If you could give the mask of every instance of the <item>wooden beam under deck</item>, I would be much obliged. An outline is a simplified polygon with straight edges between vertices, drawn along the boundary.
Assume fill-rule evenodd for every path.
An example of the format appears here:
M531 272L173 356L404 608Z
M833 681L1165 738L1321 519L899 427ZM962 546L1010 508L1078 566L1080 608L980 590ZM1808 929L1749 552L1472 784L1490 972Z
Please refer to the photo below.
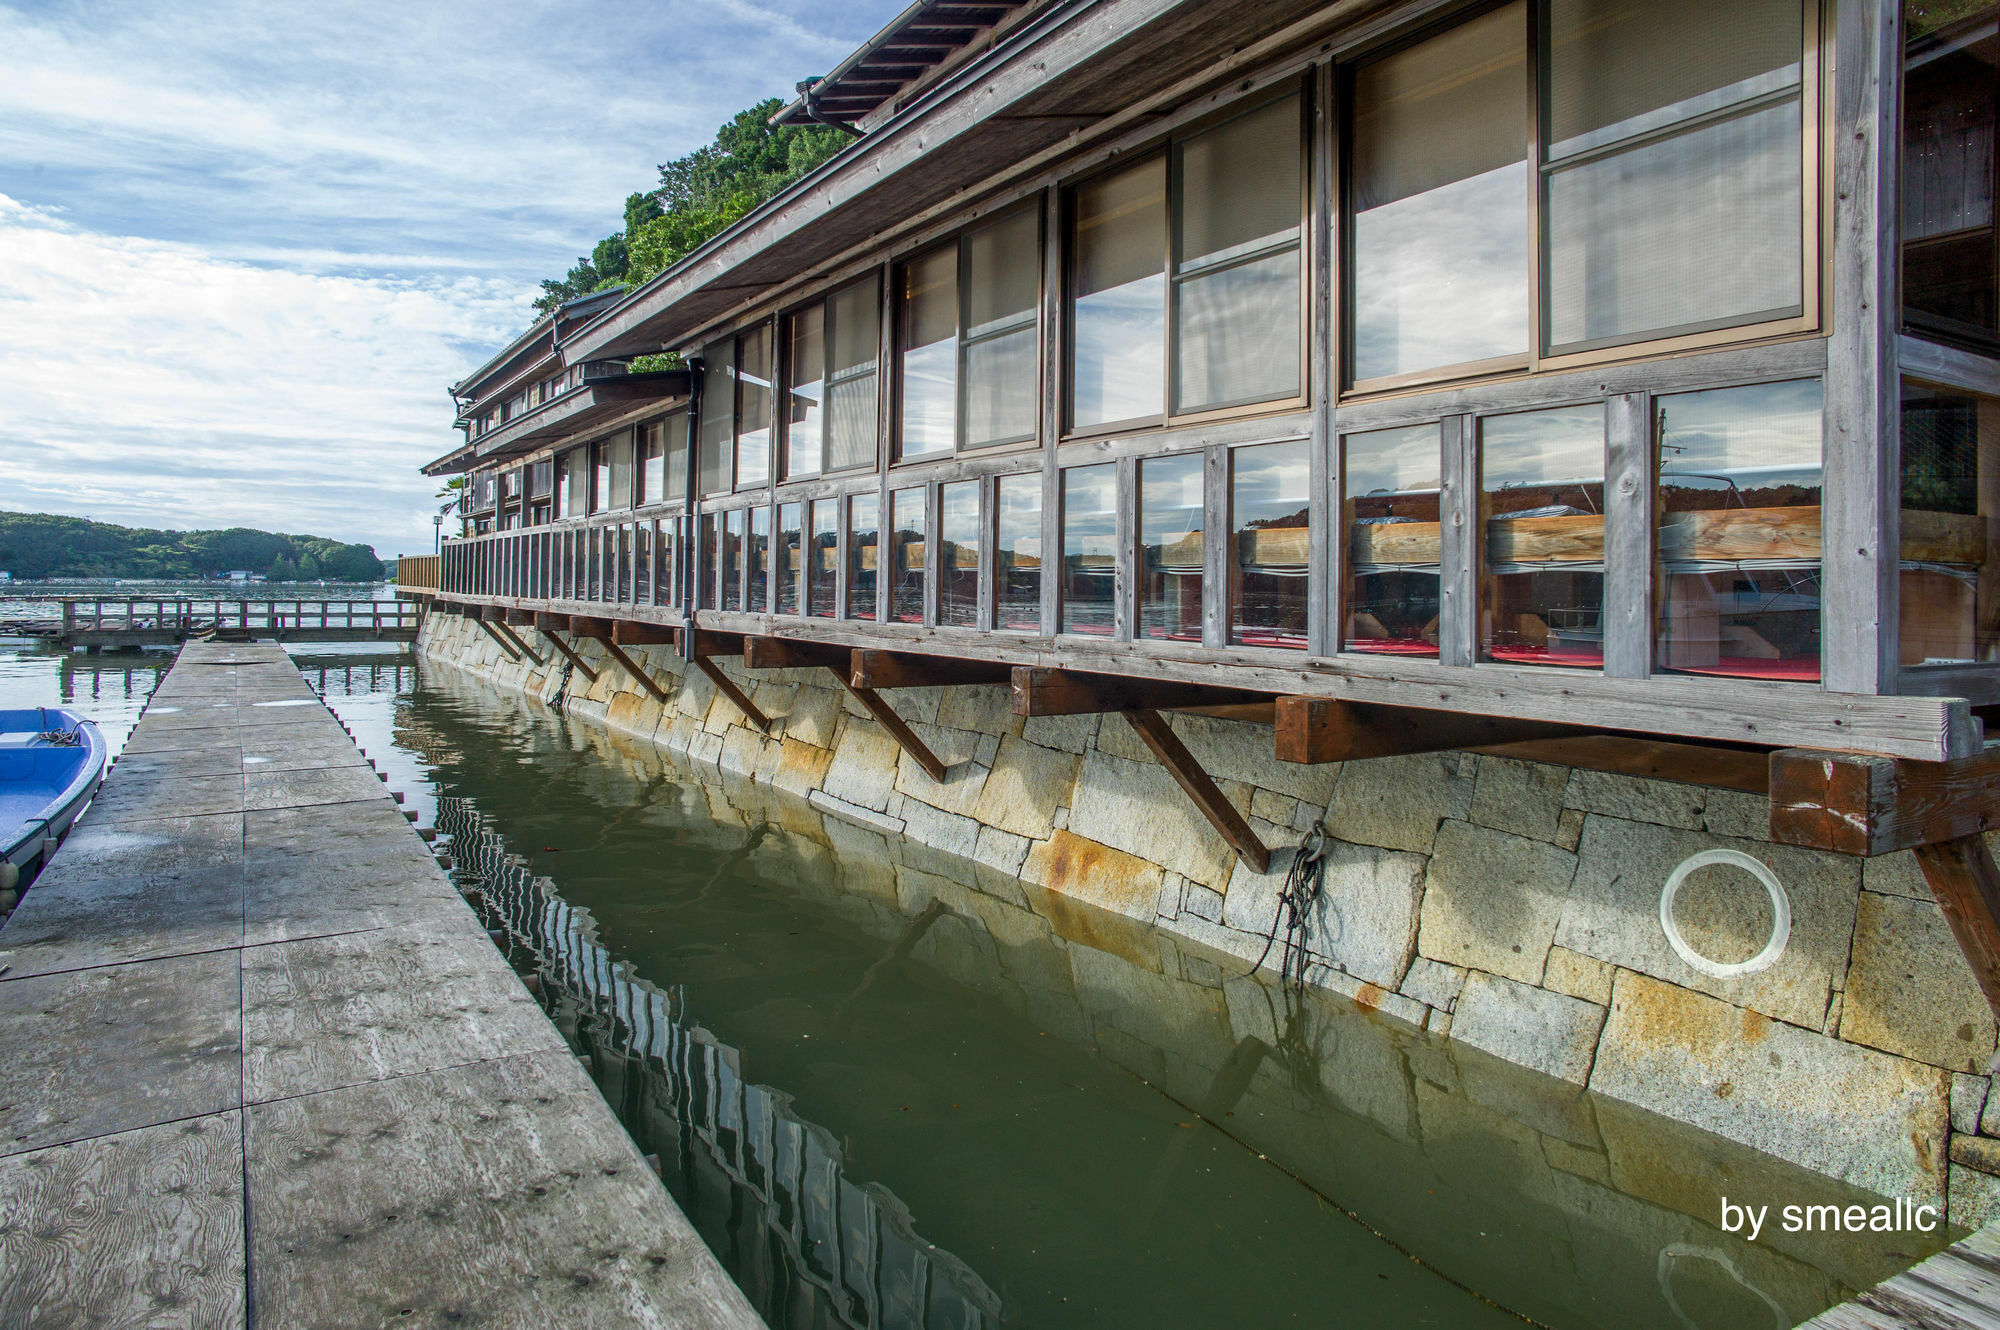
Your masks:
M1982 835L1976 833L1952 840L1918 846L1914 854L1927 882L1990 1007L2000 1017L2000 873Z
M678 630L666 626L633 620L614 620L612 641L621 646L678 645Z
M872 687L855 683L855 666L863 651L821 643L749 635L743 640L743 658L747 669L826 668L933 781L944 781L948 768Z
M519 661L521 657L515 645L507 637L503 637L501 630L481 616L475 613L467 616L477 623L488 636L498 644L511 660Z
M851 654L851 686L878 689L1011 683L1011 667L996 663L949 657L855 648Z
M672 640L687 658L697 660L709 657L738 655L744 652L747 639L743 634L695 628L697 629L676 629ZM691 652L684 635L691 631L693 635Z
M535 626L542 635L577 671L582 673L590 682L595 683L599 677L597 672L557 635L558 631L568 627L568 616L537 611L535 618Z
M770 720L716 663L715 656L730 653L720 652L703 654L697 650L692 662L737 709L761 731L769 733Z
M1316 764L1575 737L1589 732L1583 728L1456 712L1390 707L1303 696L1288 696L1277 699L1275 721L1276 757L1286 762Z
M1270 853L1234 805L1230 803L1158 711L1139 707L1122 713L1146 746L1228 844L1259 874L1269 872Z
M526 644L526 642L509 627L504 620L495 621L490 619L482 620L482 626L487 627L489 632L496 633L513 644L520 654L524 655L538 668L544 667L547 661Z
M1011 671L1012 703L1014 714L1027 717L1119 712L1143 709L1160 710L1245 704L1263 700L1255 693L1226 688L1020 665Z
M1771 835L1781 843L1869 856L1976 835L2000 824L2000 748L1990 748L1981 755L1952 762L1917 762L1855 754L1792 749L1775 752L1770 757Z

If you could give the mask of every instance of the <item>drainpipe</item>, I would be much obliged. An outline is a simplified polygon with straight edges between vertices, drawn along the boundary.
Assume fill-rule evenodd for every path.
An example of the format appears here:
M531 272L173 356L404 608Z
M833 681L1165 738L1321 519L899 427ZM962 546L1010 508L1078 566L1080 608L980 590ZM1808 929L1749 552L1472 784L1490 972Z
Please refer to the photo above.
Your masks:
M681 642L684 662L692 663L695 658L696 611L704 554L699 541L699 427L705 375L703 361L698 357L683 357L689 372L689 398L687 418L685 539L682 547L689 552L682 562L684 573L682 592L684 630Z
M833 128L857 140L865 137L864 132L848 124L825 118L818 111L817 91L824 78L815 76L797 85L797 91L802 94L804 117L813 123Z

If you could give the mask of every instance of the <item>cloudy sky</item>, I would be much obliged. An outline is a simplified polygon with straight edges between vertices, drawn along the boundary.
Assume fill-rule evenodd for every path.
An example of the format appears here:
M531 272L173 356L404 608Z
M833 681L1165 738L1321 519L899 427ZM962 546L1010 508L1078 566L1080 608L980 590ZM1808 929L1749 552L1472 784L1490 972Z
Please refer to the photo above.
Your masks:
M656 165L704 144L727 115L833 66L901 7L901 0L621 0L584 6L516 0L339 0L308 6L223 0L0 2L0 509L65 513L125 524L182 528L242 525L370 542L384 555L429 551L433 485L415 469L453 444L447 386L525 326L540 278L557 275L620 221L623 197L656 181Z

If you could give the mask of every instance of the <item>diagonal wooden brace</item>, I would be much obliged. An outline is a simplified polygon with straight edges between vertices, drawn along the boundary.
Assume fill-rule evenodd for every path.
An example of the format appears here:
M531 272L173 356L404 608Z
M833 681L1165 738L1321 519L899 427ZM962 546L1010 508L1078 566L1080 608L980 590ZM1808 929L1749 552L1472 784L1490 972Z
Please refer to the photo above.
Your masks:
M520 636L512 631L504 621L489 622L482 617L482 623L488 627L490 632L496 632L513 644L520 654L524 655L538 668L545 666L548 662L531 649Z
M710 655L698 654L693 657L693 664L706 675L720 692L754 725L761 731L769 733L770 719L756 707L741 689L716 663Z
M1973 974L1996 1017L2000 1017L2000 873L1981 833L1918 846L1913 851L1925 878Z
M588 664L569 646L558 637L554 629L543 626L540 630L543 636L576 670L584 675L590 682L595 683L599 677L596 671Z
M1122 712L1133 729L1206 818L1245 862L1260 874L1269 871L1270 853L1250 826L1209 777L1158 710L1142 708Z
M656 701L664 704L669 701L669 697L636 662L632 661L622 648L609 638L599 639L600 646Z
M511 660L517 661L521 658L515 643L511 643L507 637L503 637L499 626L481 617L474 617L473 621L479 624L486 634L495 641Z
M850 676L851 667L830 666L829 670L848 691L890 735L902 750L911 757L933 781L944 782L948 769L874 689L854 686Z

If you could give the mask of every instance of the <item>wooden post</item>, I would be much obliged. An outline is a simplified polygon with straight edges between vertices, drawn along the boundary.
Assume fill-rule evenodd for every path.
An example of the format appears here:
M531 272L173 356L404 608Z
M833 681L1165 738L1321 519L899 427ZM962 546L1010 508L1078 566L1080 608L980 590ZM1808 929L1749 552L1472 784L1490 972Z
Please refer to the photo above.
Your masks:
M696 654L691 658L694 664L737 709L761 731L769 733L769 718L755 706L737 684L724 673L711 655Z
M1948 841L1917 846L1914 853L1926 880L1991 1009L2000 1017L2000 873L1982 835L1975 834Z
M1191 755L1162 715L1156 710L1142 708L1123 712L1135 732L1207 819L1244 861L1260 874L1269 871L1270 854L1250 826Z

